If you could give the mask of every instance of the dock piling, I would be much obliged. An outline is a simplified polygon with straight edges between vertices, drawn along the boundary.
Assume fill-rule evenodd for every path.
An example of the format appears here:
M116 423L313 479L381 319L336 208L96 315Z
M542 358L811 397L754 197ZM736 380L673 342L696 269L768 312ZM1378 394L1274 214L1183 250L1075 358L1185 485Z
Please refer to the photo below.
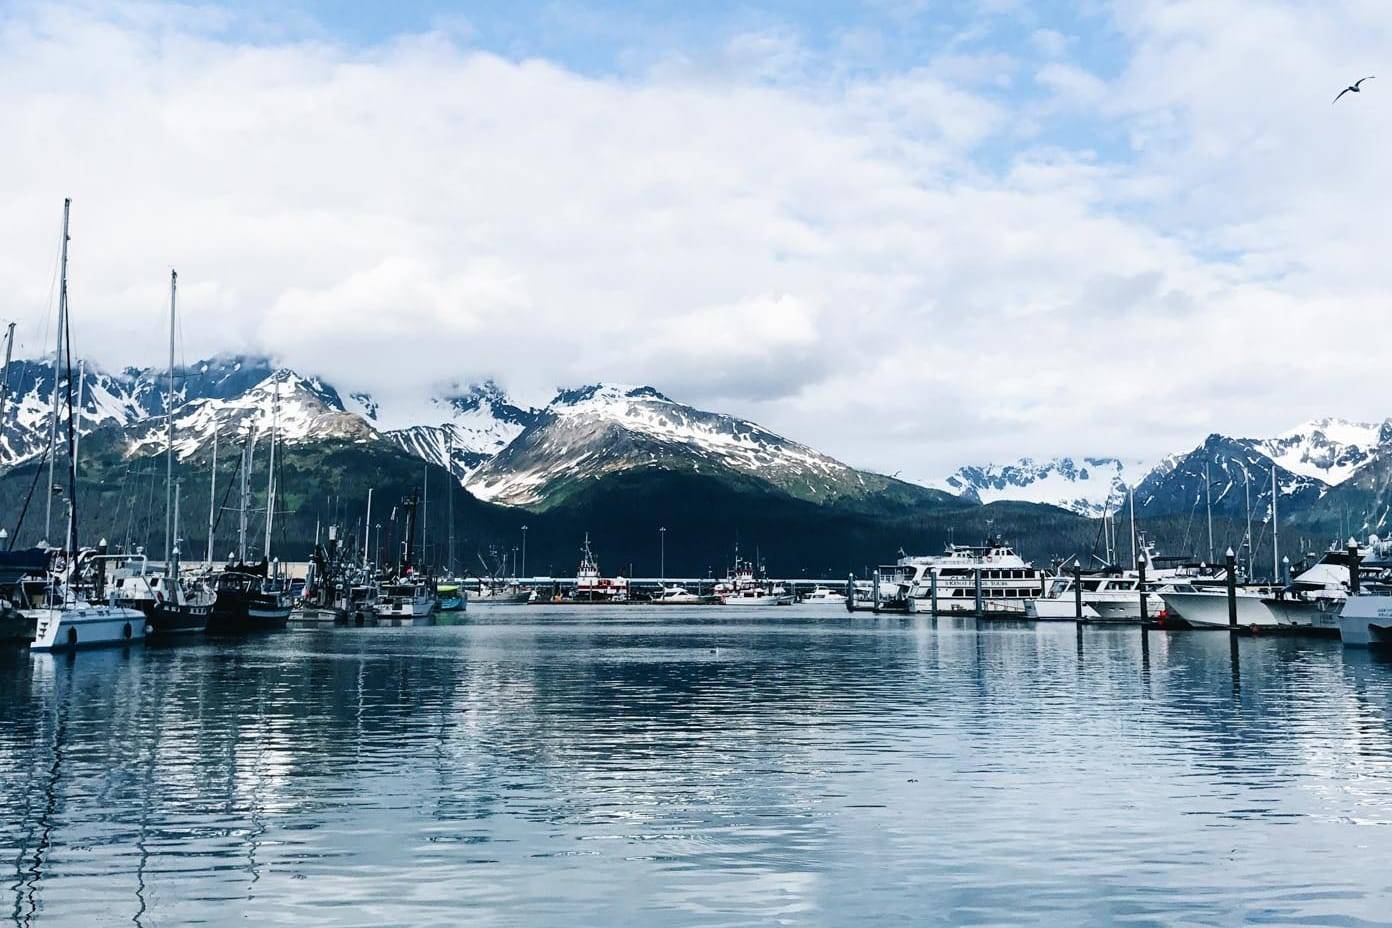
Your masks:
M1083 609L1081 579L1081 566L1075 559L1073 570L1073 581L1075 612L1075 620L1081 625L1083 616Z
M975 610L978 617L984 615L982 582L982 569L978 567L975 571Z
M1228 548L1225 554L1226 582L1229 626L1234 631L1237 627L1236 564L1235 554L1232 548Z
M1349 561L1349 587L1350 595L1359 595L1360 587L1359 571L1361 559L1356 541L1350 537L1348 549Z
M939 612L938 591L938 578L936 570L930 569L929 575L930 582L931 615L936 618Z

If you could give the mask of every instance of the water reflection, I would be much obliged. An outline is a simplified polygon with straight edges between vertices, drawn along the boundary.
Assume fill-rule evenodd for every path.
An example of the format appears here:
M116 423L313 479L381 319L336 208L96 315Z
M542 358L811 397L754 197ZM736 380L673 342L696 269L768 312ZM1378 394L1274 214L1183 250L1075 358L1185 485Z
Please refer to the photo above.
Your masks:
M47 656L0 652L0 838L12 863L12 917L16 924L238 922L458 924L646 924L920 922L924 912L944 924L1137 921L1225 924L1240 920L1377 922L1392 911L1381 874L1392 823L1391 665L1376 655L1344 653L1335 642L976 622L971 619L827 615L529 609L432 628L306 631L248 641Z

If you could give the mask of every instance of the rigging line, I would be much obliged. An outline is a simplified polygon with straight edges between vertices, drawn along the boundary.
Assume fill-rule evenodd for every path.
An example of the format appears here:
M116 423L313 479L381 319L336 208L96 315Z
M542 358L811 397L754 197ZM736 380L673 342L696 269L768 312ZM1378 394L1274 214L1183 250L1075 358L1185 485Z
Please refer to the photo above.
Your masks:
M242 460L245 456L244 450L243 453L238 455L237 463L235 468L224 492L224 496L214 520L213 533L216 541L216 532L220 522L223 511L227 508L226 503L240 473Z
M38 461L34 477L24 503L19 512L13 531L8 540L7 550L12 550L21 530L31 501L39 479L42 474L49 455L49 450L46 446Z

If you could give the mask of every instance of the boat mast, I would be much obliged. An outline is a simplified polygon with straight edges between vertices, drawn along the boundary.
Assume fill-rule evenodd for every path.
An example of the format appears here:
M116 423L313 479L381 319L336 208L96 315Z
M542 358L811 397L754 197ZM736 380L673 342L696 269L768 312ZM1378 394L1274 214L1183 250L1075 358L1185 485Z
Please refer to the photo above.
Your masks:
M170 307L168 376L166 398L166 518L165 557L166 569L168 573L174 544L173 537L175 517L173 496L174 492L173 470L174 458L174 422L173 417L176 308L177 271L171 269L170 284Z
M74 412L76 419L73 454L75 460L77 458L80 444L80 431L82 410L85 399L85 359L79 362L77 406Z
M268 465L265 530L263 556L268 566L270 561L271 544L275 499L275 455L278 421L279 371L272 376L272 414Z
M240 564L246 564L248 528L248 514L250 498L250 492L248 476L253 459L255 436L255 426L254 421L249 427L243 448L240 475L239 524L238 533L238 560Z
M216 510L216 476L218 441L219 434L215 424L214 430L211 462L210 491L210 498L206 555L206 568L210 570L212 562L212 551L214 543L214 534Z
M5 358L4 367L0 372L0 380L4 380L0 387L0 436L3 436L4 415L10 392L10 386L8 376L12 353L14 331L17 323L11 322L7 325Z
M1130 521L1131 563L1132 569L1135 569L1138 563L1137 556L1137 540L1134 505L1134 490L1128 487L1128 504L1130 511Z
M367 568L369 564L370 534L371 532L371 519L373 488L370 487L367 502L366 516L364 532L363 567Z
M1280 570L1279 536L1277 502L1277 490L1276 467L1274 462L1271 469L1272 499L1273 561L1273 583L1279 582Z
M58 319L53 374L52 405L49 446L49 474L44 537L46 545L51 533L52 500L55 475L55 463L60 394L59 389L64 327L67 305L67 272L69 233L70 198L64 198L60 267L60 281Z
M423 466L422 489L423 487L421 542L421 560L423 565L428 565L429 556L428 545L428 461Z
M452 502L452 487L454 480L452 450L452 433L446 432L446 464L448 472L447 489L447 509L448 533L446 574L452 576L455 556L454 512ZM3 416L3 404L0 402L0 416Z
M1253 565L1252 527L1252 518L1250 488L1250 470L1244 466L1245 483L1246 525L1245 543L1247 548L1246 555L1247 574L1250 579L1252 573Z
M1210 463L1205 461L1205 478L1207 521L1208 549L1208 560L1210 564L1214 563L1213 532L1212 512L1211 479Z
M66 310L66 298L64 295L63 329L62 338L64 346L66 385L65 393L68 418L67 438L68 452L69 512L68 525L67 548L70 553L68 563L73 581L77 578L77 559L79 550L77 512L76 453L76 421L74 416L70 324ZM66 294L66 281L62 289Z

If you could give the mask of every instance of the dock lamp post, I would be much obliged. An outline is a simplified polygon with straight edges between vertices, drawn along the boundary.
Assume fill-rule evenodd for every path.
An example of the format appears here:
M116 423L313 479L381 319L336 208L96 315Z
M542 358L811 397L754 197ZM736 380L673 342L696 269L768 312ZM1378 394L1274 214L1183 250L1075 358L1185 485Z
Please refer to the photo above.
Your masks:
M660 546L660 581L662 586L665 587L665 535L667 530L665 526L659 528Z
M527 576L526 565L526 550L528 526L524 524L521 527L522 540L521 553L521 576Z

